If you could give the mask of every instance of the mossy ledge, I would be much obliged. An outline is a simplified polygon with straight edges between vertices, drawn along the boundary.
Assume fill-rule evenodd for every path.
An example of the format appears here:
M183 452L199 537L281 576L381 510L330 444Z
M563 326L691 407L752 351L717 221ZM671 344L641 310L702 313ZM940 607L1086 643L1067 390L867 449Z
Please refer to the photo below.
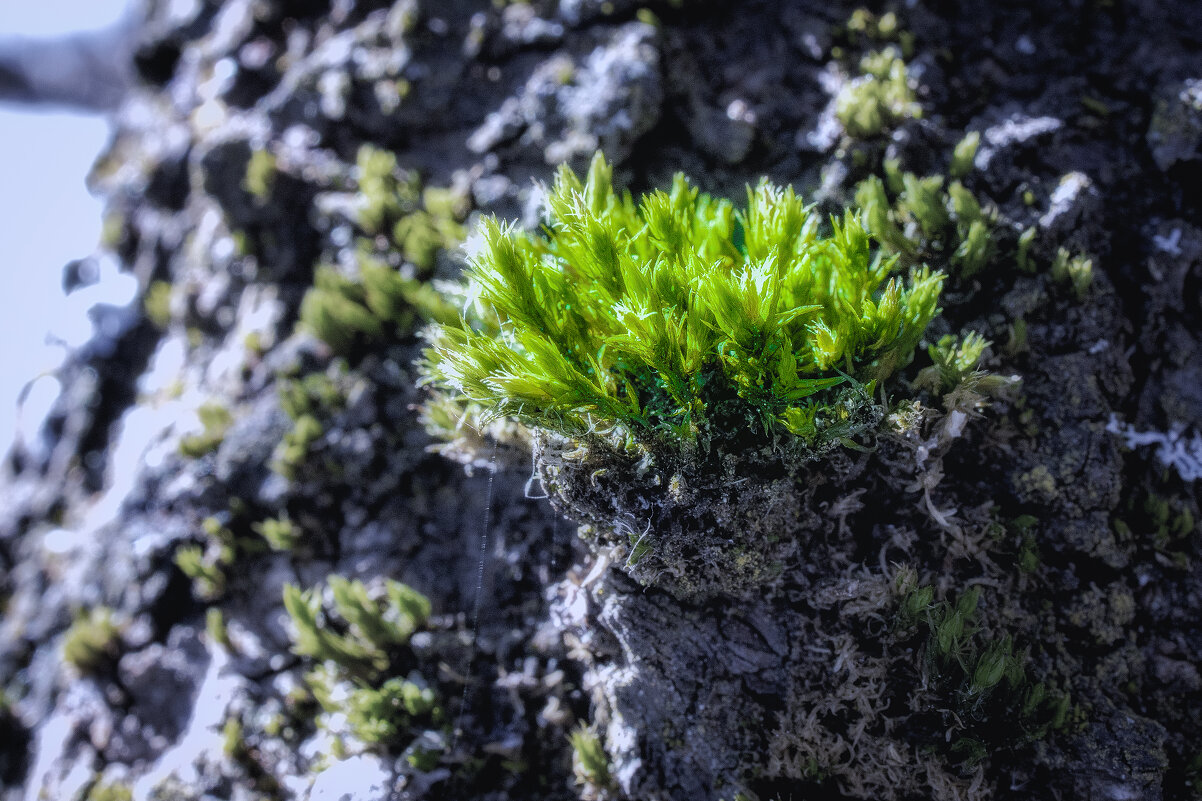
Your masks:
M763 181L749 191L745 208L700 192L679 174L668 191L651 192L637 201L613 188L611 166L597 153L584 180L562 167L545 197L546 223L540 233L526 233L489 218L481 224L463 294L465 313L459 324L434 328L425 368L439 405L455 399L467 420L510 418L534 429L536 474L558 508L585 525L584 536L644 584L662 587L684 601L753 591L773 581L786 560L826 526L810 511L815 493L855 478L862 458L888 430L881 424L902 402L885 402L884 383L910 360L937 308L944 274L922 266L896 276L897 260L875 246L854 211L824 221L791 190Z

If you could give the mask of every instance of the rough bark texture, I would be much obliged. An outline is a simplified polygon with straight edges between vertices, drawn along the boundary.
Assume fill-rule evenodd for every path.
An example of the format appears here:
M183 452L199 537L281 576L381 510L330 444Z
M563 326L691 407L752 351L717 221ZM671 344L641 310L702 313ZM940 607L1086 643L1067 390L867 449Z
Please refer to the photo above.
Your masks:
M104 251L136 276L147 300L96 311L96 336L61 369L62 394L38 442L18 442L4 461L0 592L0 799L100 799L99 786L129 786L134 798L571 799L982 798L1191 799L1202 780L1202 519L1197 481L1202 474L1202 37L1191 1L898 3L923 116L863 142L842 138L831 101L872 41L848 39L845 24L858 4L805 2L550 2L235 0L183 3L148 0L134 60L140 81L117 111L115 136L91 178L110 206ZM598 450L566 459L542 442L533 468L553 498L535 499L527 440L461 442L453 450L469 469L435 452L418 416L417 335L405 329L339 360L295 323L318 262L342 263L355 244L356 153L365 142L390 151L427 186L449 186L482 212L530 218L532 184L603 149L631 191L664 185L678 169L708 191L735 197L764 175L835 209L883 156L918 174L945 172L950 149L971 129L983 136L967 186L999 211L998 248L1009 253L1022 230L1036 228L1035 275L1005 263L949 286L930 337L971 328L995 342L987 368L1022 384L977 415L961 399L917 395L925 406L864 454L842 449L799 472L741 464L629 464ZM405 659L437 693L445 722L433 764L401 758L411 740L339 755L295 692L308 665L292 653L280 592L287 581L313 587L328 575L404 581L431 598L435 613ZM903 614L912 590L926 585L949 608L979 592L966 636L978 652L1009 638L1024 670L1010 693L972 694L973 666L938 657L926 617ZM782 543L723 571L739 540L702 544L704 593L652 554L643 573L623 566L644 530L655 540L705 528L781 529ZM206 543L206 518L247 543L257 522L285 514L303 534L291 551L239 546L221 591L202 598L173 560L181 546ZM272 466L292 428L279 389L320 373L339 396L291 472ZM62 640L77 611L111 607L122 633L88 672L63 663ZM199 405L214 399L229 409L233 423L212 451L191 459L179 452ZM1093 254L1094 282L1081 296L1047 273L1058 247ZM607 755L609 779L573 767L568 731L591 722ZM421 278L454 279L461 260L443 251ZM247 169L265 151L274 157L271 183L254 187ZM210 608L224 613L228 644L204 632ZM233 718L242 739L223 749L220 731ZM1024 711L1036 683L1050 700Z

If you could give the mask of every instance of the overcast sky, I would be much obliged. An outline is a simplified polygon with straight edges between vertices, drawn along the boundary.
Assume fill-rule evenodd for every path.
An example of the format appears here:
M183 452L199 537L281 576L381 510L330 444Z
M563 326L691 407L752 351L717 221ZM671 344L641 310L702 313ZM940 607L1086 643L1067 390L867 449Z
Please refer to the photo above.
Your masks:
M125 0L37 0L33 3L22 0L4 0L0 9L0 34L19 34L33 36L45 36L104 27L117 19L126 5Z
M27 381L58 363L63 349L45 346L48 330L72 341L88 330L81 302L70 303L61 296L61 271L66 262L89 255L95 249L100 229L101 204L89 196L83 183L88 170L108 138L108 124L102 118L35 111L27 107L0 104L0 300L5 305L0 313L0 453L6 452L13 435L16 397ZM99 28L117 21L126 4L123 0L0 0L0 36L17 35L43 37Z

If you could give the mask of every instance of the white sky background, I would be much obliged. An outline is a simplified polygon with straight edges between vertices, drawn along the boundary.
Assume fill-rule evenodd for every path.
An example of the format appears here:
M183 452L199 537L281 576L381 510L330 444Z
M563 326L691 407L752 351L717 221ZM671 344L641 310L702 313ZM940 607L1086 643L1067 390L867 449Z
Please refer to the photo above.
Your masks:
M0 439L0 455L7 451L16 426L16 399L25 383L61 362L63 347L47 345L47 336L52 330L58 338L78 343L90 328L85 305L64 298L61 287L62 268L70 261L91 255L99 239L102 205L87 192L84 179L92 163L108 139L109 127L104 118L39 110L29 106L0 104ZM50 37L103 27L118 20L126 5L125 0L0 0L0 36ZM31 396L25 424L41 418L42 407L54 398L49 386L37 385Z

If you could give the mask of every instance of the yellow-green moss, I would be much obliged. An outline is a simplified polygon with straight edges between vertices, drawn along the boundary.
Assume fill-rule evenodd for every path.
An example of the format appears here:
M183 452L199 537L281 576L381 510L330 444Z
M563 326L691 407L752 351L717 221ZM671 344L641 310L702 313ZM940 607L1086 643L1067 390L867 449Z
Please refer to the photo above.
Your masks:
M233 420L232 414L226 406L216 401L209 401L199 407L197 413L204 430L198 434L184 436L180 441L179 448L181 455L190 458L199 458L216 450L221 444Z
M96 782L87 791L84 801L132 801L133 794L131 786L120 782Z
M612 784L608 755L605 751L600 738L595 730L582 724L569 734L569 739L573 752L573 770L578 784L593 788L593 792L610 788Z
M252 152L248 162L242 188L254 197L257 202L261 205L267 202L273 190L277 174L277 159L271 152L265 149L257 149Z
M848 82L840 91L835 101L835 114L849 136L858 139L874 137L894 127L903 120L921 118L922 112L900 52L893 46L865 55L860 64L861 75Z
M290 551L295 548L301 538L302 532L285 514L279 517L266 519L252 525L252 529L262 537L274 551Z
M143 299L143 307L147 317L158 329L165 330L171 322L171 306L172 285L166 281L154 281L149 285Z
M116 623L113 611L107 607L99 606L80 613L65 634L62 647L63 659L82 673L91 673L99 670L117 658L121 630L121 626Z

